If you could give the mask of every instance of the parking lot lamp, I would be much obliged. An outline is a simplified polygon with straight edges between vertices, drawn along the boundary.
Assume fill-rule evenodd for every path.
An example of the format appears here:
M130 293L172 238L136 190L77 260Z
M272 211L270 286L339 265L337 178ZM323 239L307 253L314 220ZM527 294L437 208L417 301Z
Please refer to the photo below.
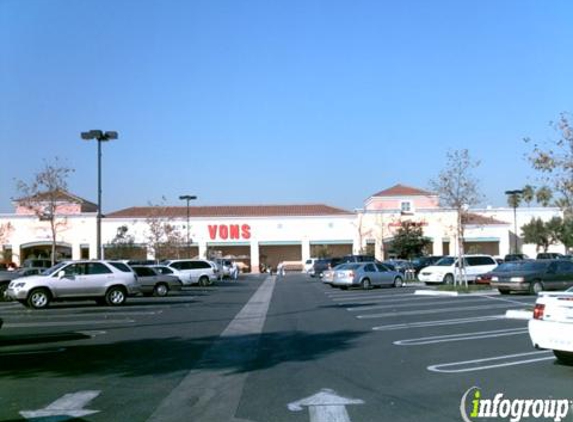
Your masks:
M178 197L181 200L186 200L186 237L187 253L189 259L190 257L190 211L189 204L191 200L196 200L198 196L192 195L182 195Z
M521 201L521 198L523 194L523 190L509 190L504 192L508 197L508 202L511 207L513 207L514 215L514 249L513 253L518 254L518 241L517 224L516 211Z
M97 259L102 259L101 230L101 220L102 216L101 211L102 208L101 203L102 194L101 171L101 159L102 155L101 148L101 143L117 139L119 134L115 131L108 131L104 132L100 130L91 130L87 132L81 132L81 138L84 140L91 140L95 139L97 142L98 160L97 158L98 186L97 215L96 224L96 239Z

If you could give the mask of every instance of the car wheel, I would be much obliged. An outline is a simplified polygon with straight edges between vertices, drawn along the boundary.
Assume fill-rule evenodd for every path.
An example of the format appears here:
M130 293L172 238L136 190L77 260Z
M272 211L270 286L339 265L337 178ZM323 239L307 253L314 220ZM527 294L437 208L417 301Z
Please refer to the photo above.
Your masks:
M199 278L199 285L204 287L209 285L209 278L205 276L203 276Z
M401 277L396 277L394 280L393 287L401 287L403 283L403 281Z
M561 351L557 350L553 350L553 352L556 358L561 362L568 365L573 365L573 353L569 352Z
M370 280L366 278L366 279L363 280L361 284L363 290L370 290L372 287Z
M45 308L49 305L50 299L50 294L48 290L43 288L35 289L31 291L27 299L27 306L36 309L41 309Z
M156 285L153 292L155 296L162 297L167 296L169 290L167 285L163 283L160 283Z
M106 292L105 299L106 304L110 306L118 306L124 304L126 300L126 294L124 288L117 286L112 287Z
M454 284L454 276L451 274L447 274L444 276L443 283L449 285Z
M538 294L543 290L543 287L540 281L534 281L530 286L530 293L533 294L537 295Z

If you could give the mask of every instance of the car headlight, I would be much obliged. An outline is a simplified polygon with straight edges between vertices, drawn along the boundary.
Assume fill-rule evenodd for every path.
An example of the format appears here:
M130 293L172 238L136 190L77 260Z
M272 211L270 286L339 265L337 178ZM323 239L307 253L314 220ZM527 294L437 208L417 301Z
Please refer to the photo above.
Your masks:
M524 282L524 277L511 277L510 280L512 282Z
M18 283L13 283L13 288L21 288L25 286L25 282L16 282Z

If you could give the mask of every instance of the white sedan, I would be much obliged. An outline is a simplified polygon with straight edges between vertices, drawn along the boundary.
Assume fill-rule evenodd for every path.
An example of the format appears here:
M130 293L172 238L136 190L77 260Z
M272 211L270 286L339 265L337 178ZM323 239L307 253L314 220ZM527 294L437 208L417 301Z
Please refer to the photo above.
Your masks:
M533 319L530 320L528 325L530 338L535 348L552 350L559 361L568 364L573 364L573 287L564 292L541 292L536 302Z

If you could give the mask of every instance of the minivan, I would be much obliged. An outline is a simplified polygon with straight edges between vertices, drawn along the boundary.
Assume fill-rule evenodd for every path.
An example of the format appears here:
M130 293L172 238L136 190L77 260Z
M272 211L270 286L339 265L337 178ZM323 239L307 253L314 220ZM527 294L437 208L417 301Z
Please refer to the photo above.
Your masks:
M418 275L419 280L428 284L453 284L459 260L455 257L448 256L441 259L431 266L421 269ZM463 255L465 272L468 282L473 282L478 275L486 273L497 267L497 262L491 255Z
M210 285L217 280L219 271L216 264L206 260L194 259L180 259L178 260L171 260L163 261L161 264L174 269L178 271L178 275L183 285L189 285L198 284L202 286Z

